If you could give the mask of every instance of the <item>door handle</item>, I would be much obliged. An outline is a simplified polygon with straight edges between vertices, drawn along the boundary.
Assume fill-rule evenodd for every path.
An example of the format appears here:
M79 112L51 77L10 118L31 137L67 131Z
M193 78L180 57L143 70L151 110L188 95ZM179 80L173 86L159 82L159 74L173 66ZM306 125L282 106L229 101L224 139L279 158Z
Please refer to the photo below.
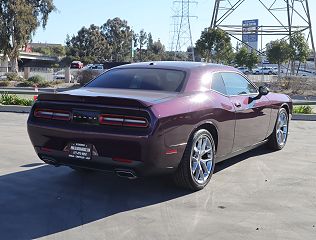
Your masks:
M235 102L234 105L239 108L240 106L241 108L241 103L239 102Z

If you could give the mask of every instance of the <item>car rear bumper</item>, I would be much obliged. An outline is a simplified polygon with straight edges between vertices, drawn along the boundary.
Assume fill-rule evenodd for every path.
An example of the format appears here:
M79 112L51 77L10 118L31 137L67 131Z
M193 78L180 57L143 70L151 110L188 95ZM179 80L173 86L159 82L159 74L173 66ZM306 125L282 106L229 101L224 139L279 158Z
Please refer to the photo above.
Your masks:
M163 135L159 137L155 136L116 135L105 133L78 131L56 128L28 122L28 133L35 150L40 159L49 164L56 165L61 165L85 168L97 170L114 172L118 170L130 170L136 173L137 176L146 176L173 172L177 167L183 152L183 146L173 154L167 153L168 149L164 144L164 139ZM66 147L71 143L77 143L92 144L97 151L97 155L93 155L89 160L78 159L69 157L69 153Z

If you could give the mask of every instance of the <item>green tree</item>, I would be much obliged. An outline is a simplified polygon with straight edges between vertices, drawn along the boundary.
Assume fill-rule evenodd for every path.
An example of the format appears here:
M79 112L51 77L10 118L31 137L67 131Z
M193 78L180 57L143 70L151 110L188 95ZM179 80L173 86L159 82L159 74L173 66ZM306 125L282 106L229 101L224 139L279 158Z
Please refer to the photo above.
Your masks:
M244 46L240 48L239 49L235 55L235 61L238 66L247 66L251 71L253 67L257 64L259 60L258 56L254 51L248 52L248 49Z
M110 46L112 50L112 58L116 61L127 61L131 59L130 55L132 42L133 40L133 32L130 27L128 25L126 20L122 20L119 18L113 18L115 19L110 19L104 24L101 26L102 33Z
M158 41L155 41L152 46L152 52L157 55L161 55L163 54L165 50L165 47L161 42L159 38Z
M206 62L214 61L218 63L223 62L223 63L227 62L231 59L232 55L232 49L231 40L228 34L224 31L220 29L206 28L202 33L200 37L201 38L197 40L196 45L197 50L203 58L205 58Z
M153 38L151 33L148 33L147 48L148 51L151 51L152 50L153 42L154 44Z
M66 55L66 50L64 46L54 46L52 47L49 46L45 47L33 47L32 50L33 52L37 52L42 54L44 55L58 57L62 57Z
M86 64L89 63L102 62L110 59L111 55L111 49L105 37L101 32L100 27L92 25L88 28L82 27L78 32L78 33L71 38L68 35L66 42L67 50L67 54L68 64L74 60L79 60Z
M255 65L259 62L259 58L255 51L250 51L252 52L248 53L247 58L246 65L251 71Z
M237 52L235 57L235 61L238 66L246 66L248 59L248 51L246 47L241 47L243 48L240 48L238 52Z
M143 61L143 51L144 47L147 43L148 39L147 33L142 29L139 34L135 34L134 37L134 46L138 48L137 54L138 53L137 59L141 61Z
M4 54L4 56L8 56L10 60L12 71L17 72L18 70L18 62L17 64L20 49L24 46L30 41L32 36L35 32L37 28L42 26L44 29L47 23L49 14L56 9L53 3L53 0L0 0L0 48Z
M299 61L299 63L305 63L307 60L308 59L310 50L307 42L303 33L299 32L296 32L292 34L290 41L291 50L291 54L290 58L292 62L292 73L294 73L294 65L295 61ZM300 65L299 64L297 71L298 73L300 66Z
M275 41L271 41L271 42L267 44L266 48L267 50L266 51L267 57L269 62L274 64L278 64L278 74L280 77L280 70L281 64L290 60L292 50L289 44L284 40L277 40Z

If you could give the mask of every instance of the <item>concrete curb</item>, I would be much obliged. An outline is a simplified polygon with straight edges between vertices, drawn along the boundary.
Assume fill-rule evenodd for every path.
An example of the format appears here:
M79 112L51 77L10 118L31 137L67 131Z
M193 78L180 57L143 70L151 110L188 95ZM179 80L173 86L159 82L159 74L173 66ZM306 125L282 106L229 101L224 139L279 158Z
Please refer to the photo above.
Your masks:
M31 106L25 106L9 105L0 105L0 112L5 112L22 113L29 113L31 109Z
M295 114L293 115L291 120L306 121L316 121L316 114Z

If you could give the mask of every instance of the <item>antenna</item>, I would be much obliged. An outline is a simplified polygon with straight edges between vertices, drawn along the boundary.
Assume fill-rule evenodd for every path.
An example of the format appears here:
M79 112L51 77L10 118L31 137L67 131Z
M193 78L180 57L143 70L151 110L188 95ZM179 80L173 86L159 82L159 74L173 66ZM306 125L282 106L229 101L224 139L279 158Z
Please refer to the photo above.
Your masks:
M192 37L191 26L191 22L190 22L192 18L197 18L197 16L190 16L191 5L194 4L198 5L198 1L186 0L178 0L173 2L173 8L172 6L173 14L172 18L173 22L173 29L170 34L172 34L172 38L171 43L170 50L175 52L175 58L178 52L187 52L188 49L191 60L195 62L194 47Z
M280 39L289 40L293 32L300 32L304 33L313 50L315 67L316 69L316 54L309 7L308 0L275 0L271 1L261 0L250 0L253 2L257 2L257 4L265 9L268 17L272 18L276 24L267 26L268 25L259 25L258 19L250 20L245 19L241 24L234 24L236 25L229 24L229 16L238 11L241 5L251 1L241 0L215 0L215 3L212 17L211 26L213 28L219 28L225 31L233 38L241 42L249 48L256 51L261 55L265 55L265 47L262 46L263 37L270 36L276 36ZM258 37L261 36L261 47L259 51L258 47Z

